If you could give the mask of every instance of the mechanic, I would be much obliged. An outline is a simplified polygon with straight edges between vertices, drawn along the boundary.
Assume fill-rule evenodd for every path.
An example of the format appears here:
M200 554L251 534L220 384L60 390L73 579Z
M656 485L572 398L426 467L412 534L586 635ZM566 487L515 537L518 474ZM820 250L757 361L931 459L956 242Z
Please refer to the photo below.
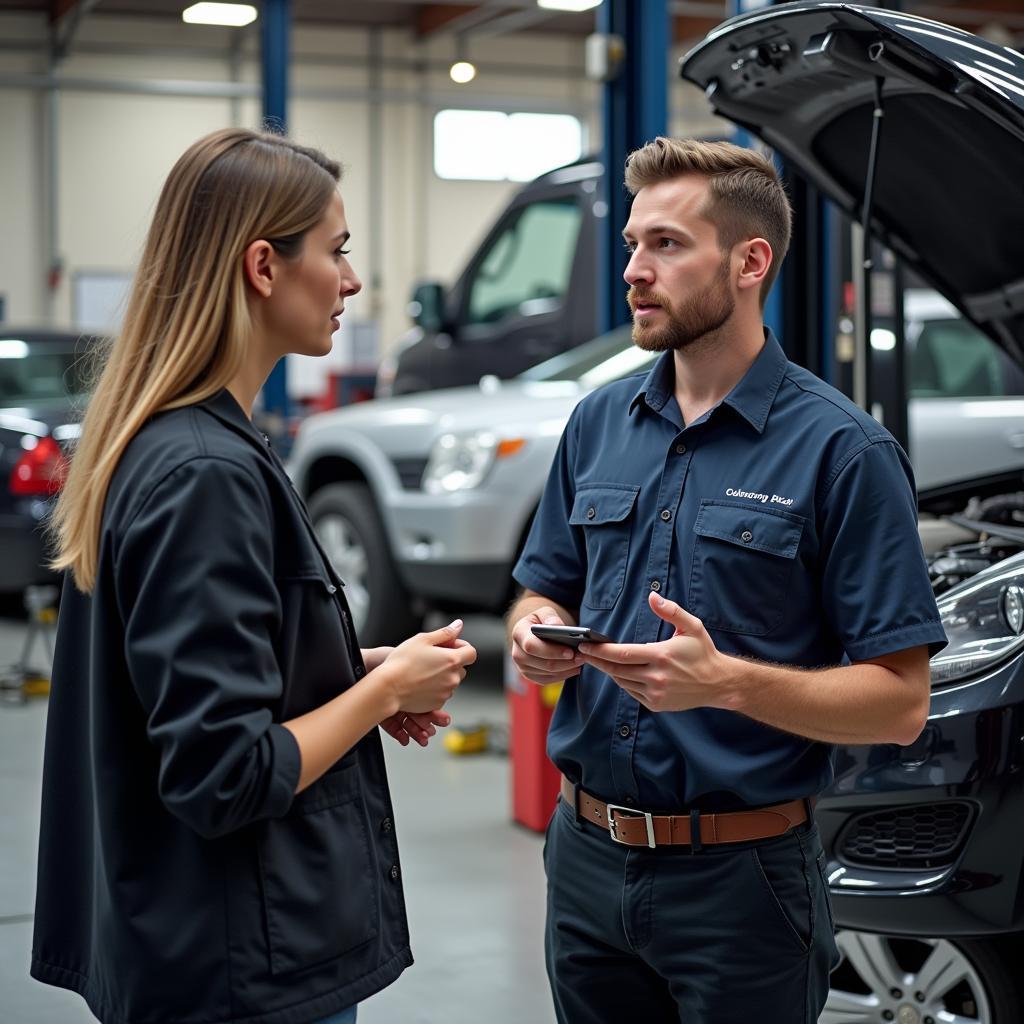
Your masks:
M790 203L769 159L729 144L659 138L629 156L625 184L634 198L624 237L631 256L625 273L636 345L663 354L650 372L604 386L578 404L564 432L537 516L513 575L525 590L508 616L513 661L524 676L540 684L566 679L549 732L548 753L563 774L561 798L548 828L544 860L548 877L547 964L558 1020L570 1024L632 1020L697 1024L813 1024L826 1001L829 971L837 960L821 845L811 814L813 799L832 780L831 743L912 743L925 724L929 699L929 656L946 643L917 534L915 490L907 456L876 421L787 357L762 318L764 302L787 249L791 228ZM530 627L539 623L587 625L613 639L573 649L537 639Z

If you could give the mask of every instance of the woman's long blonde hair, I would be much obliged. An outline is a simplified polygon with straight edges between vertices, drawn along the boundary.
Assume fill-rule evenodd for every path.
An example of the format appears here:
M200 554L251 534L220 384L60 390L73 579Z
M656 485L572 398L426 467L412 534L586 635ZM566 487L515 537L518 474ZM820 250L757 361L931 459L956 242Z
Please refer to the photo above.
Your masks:
M71 571L77 588L89 593L96 582L102 514L112 476L129 442L154 413L203 401L223 388L241 367L252 328L242 258L249 243L264 238L285 258L299 257L305 233L321 219L340 178L340 166L318 151L302 147L274 134L227 128L210 134L193 144L176 162L162 189L127 305L122 329L109 352L89 403L69 472L49 525L57 547L52 567Z

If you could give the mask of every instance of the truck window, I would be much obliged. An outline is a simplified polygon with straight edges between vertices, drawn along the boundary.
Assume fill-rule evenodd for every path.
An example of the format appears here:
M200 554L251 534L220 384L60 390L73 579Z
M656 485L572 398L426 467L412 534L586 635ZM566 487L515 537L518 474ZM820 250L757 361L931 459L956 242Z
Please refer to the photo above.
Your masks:
M467 323L472 324L493 324L510 315L529 315L551 311L559 306L569 283L582 219L581 209L573 198L537 201L517 211L493 240L475 271L469 287Z
M924 322L915 343L908 348L909 392L912 397L940 397L944 398L995 397L1013 394L1017 389L1017 381L1005 380L1003 361L995 344L969 323L961 319L938 319Z

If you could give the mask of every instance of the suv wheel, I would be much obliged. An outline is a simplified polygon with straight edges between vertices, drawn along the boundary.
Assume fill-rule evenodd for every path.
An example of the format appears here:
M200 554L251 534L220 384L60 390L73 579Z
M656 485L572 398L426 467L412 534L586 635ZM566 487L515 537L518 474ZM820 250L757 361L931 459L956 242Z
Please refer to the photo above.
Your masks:
M835 936L842 958L831 977L831 989L818 1024L945 1024L1015 1024L1024 1018L1021 1001L999 940L910 939L841 929Z
M320 542L345 584L345 593L361 645L367 647L400 642L418 631L423 618L412 610L410 598L397 573L375 503L368 487L360 483L337 483L315 491L309 502L310 516Z

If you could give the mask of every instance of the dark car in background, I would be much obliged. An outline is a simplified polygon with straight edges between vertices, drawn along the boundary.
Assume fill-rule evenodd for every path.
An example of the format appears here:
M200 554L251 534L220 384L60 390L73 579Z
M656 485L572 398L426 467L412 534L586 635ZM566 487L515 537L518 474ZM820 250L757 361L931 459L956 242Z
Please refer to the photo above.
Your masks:
M0 325L0 593L12 593L52 578L44 564L46 556L41 526L67 473L65 451L77 440L90 359L99 344L97 339L72 333L37 329L15 330Z
M1019 471L954 481L920 494L931 575L950 644L932 660L932 700L928 724L915 744L837 748L834 782L817 807L843 960L834 976L822 1024L1020 1024L1024 1019L1022 934L1024 930L1024 477ZM723 23L682 60L681 74L702 87L716 112L749 129L853 218L863 221L873 122L881 129L870 227L892 251L993 339L1019 367L1024 361L1024 55L958 29L897 12L829 2L764 8ZM984 417L988 407L979 401L972 414ZM874 116L879 87L883 117Z

